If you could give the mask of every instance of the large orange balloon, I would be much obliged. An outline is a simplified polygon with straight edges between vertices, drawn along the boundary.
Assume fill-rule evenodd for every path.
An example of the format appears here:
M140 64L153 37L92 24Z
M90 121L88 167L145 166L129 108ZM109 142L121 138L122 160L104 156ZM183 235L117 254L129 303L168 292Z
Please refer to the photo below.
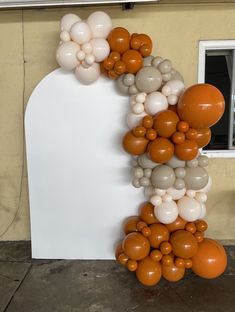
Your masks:
M137 232L135 232L128 234L124 239L122 245L123 250L124 252L130 259L135 260L140 260L144 258L149 254L150 248L150 244L147 238L146 238L141 234Z
M197 134L196 139L195 139L198 146L200 148L205 146L210 142L211 138L211 132L210 128L205 128L201 129L197 129Z
M152 248L158 248L162 242L170 240L169 239L169 232L166 226L160 223L156 223L158 224L154 224L150 225L151 235L148 237L150 244Z
M216 123L222 116L224 112L225 105L224 98L221 92L215 87L209 84L198 84L188 88L183 94L179 100L177 107L179 116L181 120L187 121L192 128L206 128L210 127Z
M136 271L136 275L138 279L143 285L150 286L156 285L160 280L161 278L161 266L159 262L157 261L152 260L150 257L146 257L146 258L140 261L139 261L137 270Z
M157 138L149 144L148 147L149 157L150 155L151 160L157 163L165 163L171 159L174 153L174 146L170 141L169 139L165 138Z
M140 212L140 216L142 220L148 224L150 224L157 223L158 221L155 216L154 211L154 206L150 203L145 203L141 208Z
M184 276L185 272L185 268L183 267L178 267L173 263L169 265L162 265L162 276L167 280L171 282L175 282L181 280Z
M176 220L173 222L169 224L166 224L166 226L169 232L173 232L177 230L182 230L184 229L187 222L185 220L178 216Z
M193 256L192 261L193 263L192 268L193 272L199 276L204 278L209 279L215 278L219 276L225 271L227 264L227 256L223 246L213 239L205 238L202 242L198 244L198 249L197 253Z
M137 216L132 216L134 217L130 217L125 221L124 226L124 231L126 235L132 232L138 232L137 228L137 224L140 220L141 219Z
M179 122L179 118L177 114L173 111L169 110L165 110L158 113L154 118L154 124L153 126L156 131L157 131L157 135L163 137L167 138L171 137L176 130L177 123Z
M178 230L171 235L170 240L170 241L172 245L173 252L177 257L184 258L190 258L196 254L198 248L198 244L196 239L193 234L187 231L183 230Z
M128 31L124 28L120 27L116 27L110 32L107 39L110 46L110 50L113 51L119 52L121 54L128 50L130 45L130 35Z
M123 146L126 151L127 152L133 155L140 155L144 153L146 151L147 147L149 141L144 137L135 137L132 132L133 131L130 131L124 136L123 141Z
M125 71L128 73L130 73L135 74L141 67L142 69L143 61L141 54L138 51L134 50L128 50L123 54L122 59L122 61L125 65Z
M198 146L195 140L190 140L186 139L183 143L175 145L175 154L178 158L182 160L187 161L194 159L197 156L198 152Z

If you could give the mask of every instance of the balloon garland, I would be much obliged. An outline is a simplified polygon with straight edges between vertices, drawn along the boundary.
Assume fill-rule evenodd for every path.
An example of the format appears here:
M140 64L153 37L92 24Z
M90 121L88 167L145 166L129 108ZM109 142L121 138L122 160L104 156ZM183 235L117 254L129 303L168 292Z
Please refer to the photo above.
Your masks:
M130 130L123 137L123 149L132 156L133 176L132 185L137 188L143 187L147 202L142 205L139 216L130 217L124 224L125 238L117 244L115 254L117 261L131 271L136 273L137 278L142 284L150 286L158 283L162 277L172 282L182 279L186 269L190 269L199 276L208 279L215 278L224 272L227 264L227 258L224 248L217 241L203 237L208 225L205 221L207 194L211 186L211 180L205 168L208 164L208 158L200 154L200 148L206 146L211 138L210 127L220 119L224 111L224 97L218 89L208 84L198 84L185 89L184 81L180 73L174 69L170 60L152 56L152 39L146 34L130 34L127 29L120 27L113 28L111 19L106 13L100 11L92 13L84 22L76 14L66 14L61 20L60 42L56 54L57 63L65 70L73 70L77 79L83 84L90 84L96 81L101 73L109 78L114 80L119 91L130 96L130 108L127 115L127 124Z

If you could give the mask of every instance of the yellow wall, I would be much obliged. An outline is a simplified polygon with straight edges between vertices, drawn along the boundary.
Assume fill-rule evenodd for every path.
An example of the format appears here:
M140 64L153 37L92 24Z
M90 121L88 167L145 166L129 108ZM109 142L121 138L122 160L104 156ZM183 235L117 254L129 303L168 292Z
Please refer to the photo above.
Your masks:
M86 18L90 12L97 10L97 8L72 8L63 9L0 11L0 150L0 240L19 240L30 239L27 176L24 151L23 126L23 112L28 99L34 87L45 75L57 67L55 59L55 51L59 36L59 21L64 13L71 12L79 14L82 18ZM131 32L145 32L152 37L154 44L154 55L161 55L172 60L174 65L183 75L187 85L197 82L197 69L198 41L212 39L235 39L235 4L222 5L192 5L162 5L136 6L134 10L128 11L122 11L120 7L103 8L111 17L115 26L124 26ZM213 180L213 188L209 194L208 208L209 234L219 239L235 239L235 207L233 208L235 200L235 160L231 159L211 160L209 171Z

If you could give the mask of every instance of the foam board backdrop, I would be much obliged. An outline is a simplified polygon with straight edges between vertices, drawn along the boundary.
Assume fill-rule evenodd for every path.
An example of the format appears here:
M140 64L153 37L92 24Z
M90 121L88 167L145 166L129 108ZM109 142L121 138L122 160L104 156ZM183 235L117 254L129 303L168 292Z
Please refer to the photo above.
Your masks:
M57 69L45 77L34 90L28 102L25 119L26 144L29 187L32 249L32 258L65 259L114 259L114 245L122 236L122 223L125 218L137 214L139 205L144 201L143 191L132 186L130 182L130 157L122 148L122 137L126 130L125 120L129 104L128 97L121 96L115 89L114 82L101 77L97 82L89 86L81 85L73 74Z

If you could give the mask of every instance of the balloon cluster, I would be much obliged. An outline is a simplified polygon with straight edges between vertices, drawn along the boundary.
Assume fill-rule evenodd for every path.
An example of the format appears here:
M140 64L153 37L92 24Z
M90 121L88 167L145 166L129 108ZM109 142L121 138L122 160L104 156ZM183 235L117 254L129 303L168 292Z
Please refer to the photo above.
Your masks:
M115 79L115 85L120 93L130 96L127 123L129 130L123 138L123 147L132 157L133 176L132 183L135 188L143 187L145 196L148 202L142 207L139 216L129 218L124 227L125 237L116 249L116 260L135 273L139 281L145 285L155 285L163 277L170 281L177 281L184 277L185 269L191 268L197 275L206 278L214 278L222 274L226 267L227 260L224 248L217 242L203 236L208 224L203 219L206 214L207 193L211 186L211 180L205 168L208 164L208 157L200 155L200 148L206 146L211 138L210 128L220 119L224 111L224 97L218 89L208 84L197 84L186 89L182 75L174 68L171 61L158 56L152 56L152 40L148 35L135 33L131 35L126 28L118 27L112 29L112 21L106 13L98 11L93 13L84 22L76 14L66 14L61 20L61 40L56 55L57 61L64 70L74 70L77 78L83 84L90 84L97 80L101 72L110 79Z
M139 216L130 217L124 224L125 239L116 246L115 256L118 262L127 267L129 271L135 272L138 280L143 284L147 286L152 286L158 283L162 277L169 281L174 282L178 281L184 277L186 269L190 269L199 276L208 279L215 278L224 272L227 264L227 258L224 248L214 240L208 238L204 238L204 233L207 228L207 223L203 220L198 220L195 222L186 222L183 218L179 217L172 223L165 225L159 222L154 213L154 206L150 203L145 203L141 208Z

